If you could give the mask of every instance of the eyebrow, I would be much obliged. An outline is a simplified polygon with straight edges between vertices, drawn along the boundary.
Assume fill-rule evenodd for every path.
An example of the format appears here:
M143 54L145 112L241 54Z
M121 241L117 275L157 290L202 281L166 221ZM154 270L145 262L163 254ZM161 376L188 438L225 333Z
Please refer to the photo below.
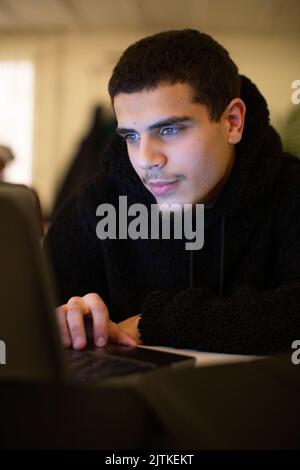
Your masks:
M163 120L159 121L154 124L153 124L147 128L148 131L152 131L158 129L162 127L170 126L176 124L190 123L193 122L193 118L186 116L182 116L180 117L169 117ZM134 129L125 128L117 127L116 132L121 136L123 136L129 133L133 133L137 131Z

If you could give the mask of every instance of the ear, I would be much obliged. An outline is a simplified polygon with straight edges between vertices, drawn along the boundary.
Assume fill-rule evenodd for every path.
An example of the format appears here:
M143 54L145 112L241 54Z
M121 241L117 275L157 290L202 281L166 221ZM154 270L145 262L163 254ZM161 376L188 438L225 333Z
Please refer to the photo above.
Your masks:
M245 120L246 106L244 102L239 98L234 98L228 105L225 110L223 115L225 120L225 127L227 134L228 142L232 144L237 144L241 140L244 127Z

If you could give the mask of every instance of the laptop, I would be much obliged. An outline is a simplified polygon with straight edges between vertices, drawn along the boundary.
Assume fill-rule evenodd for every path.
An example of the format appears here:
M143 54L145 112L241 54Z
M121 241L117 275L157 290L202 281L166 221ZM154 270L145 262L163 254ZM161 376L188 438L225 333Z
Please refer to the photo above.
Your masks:
M92 341L92 328L91 319L87 318L88 347L83 350L64 349L61 344L54 308L57 305L53 277L49 263L42 250L41 226L36 195L28 187L0 183L0 333L1 351L0 380L35 381L71 381L97 384L107 380L112 381L136 380L143 374L161 368L194 367L195 357L164 352L141 347L132 347L110 344L103 348L94 347Z

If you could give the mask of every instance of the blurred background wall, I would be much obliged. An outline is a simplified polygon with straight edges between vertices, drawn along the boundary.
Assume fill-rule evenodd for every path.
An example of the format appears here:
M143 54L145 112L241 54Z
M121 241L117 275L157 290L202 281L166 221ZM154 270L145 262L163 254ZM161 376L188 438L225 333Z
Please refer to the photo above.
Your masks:
M50 210L56 190L82 137L86 131L90 121L92 109L97 103L104 105L109 114L110 106L107 91L107 84L113 67L123 50L132 42L146 35L163 30L188 27L195 28L210 34L227 48L240 70L255 82L268 101L273 125L283 134L288 114L296 107L292 102L292 82L300 78L300 1L294 0L151 0L0 0L0 144L10 146L15 154L15 160L5 172L6 179L22 181L33 185L38 192L45 212ZM19 73L19 79L9 78Z

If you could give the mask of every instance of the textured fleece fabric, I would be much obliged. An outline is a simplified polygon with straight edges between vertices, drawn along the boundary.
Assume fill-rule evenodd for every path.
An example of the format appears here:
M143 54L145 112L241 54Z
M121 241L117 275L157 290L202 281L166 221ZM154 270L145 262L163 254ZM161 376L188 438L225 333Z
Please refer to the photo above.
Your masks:
M128 205L141 202L148 207L156 201L144 186L130 164L125 143L117 135L113 140L103 160L101 171L70 200L56 217L47 235L46 244L56 275L60 303L64 303L72 296L81 296L90 292L97 292L108 305L111 319L117 322L141 313L139 328L144 343L227 353L250 354L266 354L290 349L293 341L300 338L300 239L299 202L300 161L290 155L283 153L280 138L269 123L269 114L265 100L251 81L242 75L242 97L247 107L245 127L242 140L236 147L236 158L229 178L216 203L205 211L205 235L203 249L191 252L185 249L186 240L116 239L100 240L96 234L96 226L100 219L96 214L97 206L103 203L113 204L118 212L119 195L128 196Z

